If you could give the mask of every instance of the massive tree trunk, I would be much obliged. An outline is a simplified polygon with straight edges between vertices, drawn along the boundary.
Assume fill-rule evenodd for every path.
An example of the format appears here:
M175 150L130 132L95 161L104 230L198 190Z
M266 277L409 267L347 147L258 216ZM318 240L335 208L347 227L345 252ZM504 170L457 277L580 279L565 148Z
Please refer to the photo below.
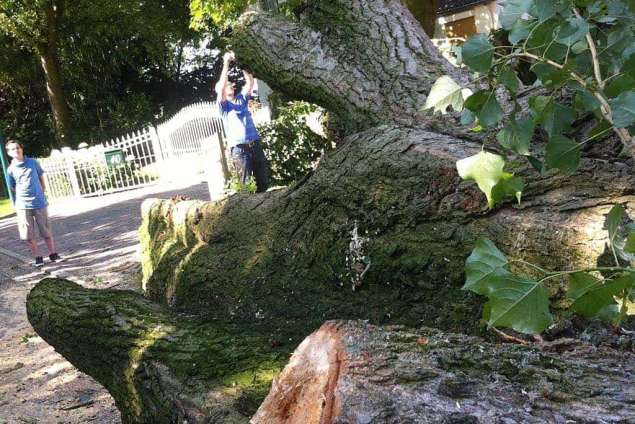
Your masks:
M113 394L127 422L159 422L167 409L174 408L173 421L241 422L254 412L273 375L300 340L328 319L363 318L378 324L398 323L414 327L424 325L471 334L479 333L480 299L461 290L464 260L478 236L488 236L512 257L520 256L545 267L594 266L603 252L607 233L601 228L606 213L616 201L635 206L632 164L587 155L575 175L538 175L529 169L519 169L528 182L521 206L507 204L490 211L477 187L458 178L455 162L481 150L477 137L461 128L455 116L429 117L420 110L435 79L446 73L468 86L470 76L444 61L416 21L399 0L310 0L296 22L264 13L249 13L234 31L233 45L242 61L275 89L295 98L313 101L338 116L345 136L337 150L326 155L317 170L289 188L256 195L237 195L216 203L151 201L144 204L141 237L146 298L128 293L86 291L70 283L50 280L39 285L28 299L29 317L39 334L83 370L102 382ZM551 293L557 297L562 291L555 281Z
M57 53L58 31L62 15L63 1L56 1L46 5L46 16L45 37L46 41L38 44L36 51L40 59L41 65L45 75L47 92L55 125L56 134L59 142L65 146L73 146L72 133L72 123L71 116L63 86L63 81L61 69Z
M516 345L496 346L474 337L445 333L426 328L415 330L397 327L381 328L359 322L327 322L301 344L293 355L289 364L274 383L271 392L252 420L253 424L353 423L417 424L440 423L596 423L635 422L635 390L631 383L635 375L635 355L597 347L569 339L532 348Z

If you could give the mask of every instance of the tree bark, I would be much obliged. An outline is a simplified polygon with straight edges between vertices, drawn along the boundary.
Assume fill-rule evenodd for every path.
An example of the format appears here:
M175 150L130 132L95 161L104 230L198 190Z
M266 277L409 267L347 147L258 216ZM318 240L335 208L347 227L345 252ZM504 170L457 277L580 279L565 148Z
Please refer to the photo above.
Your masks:
M58 31L62 14L63 1L49 2L46 11L46 24L45 28L46 36L46 41L38 45L36 49L40 59L41 65L45 75L48 98L50 103L58 141L65 146L73 146L74 142L72 138L72 121L71 116L63 86L63 81L61 69L57 53Z
M521 166L519 172L527 181L521 206L506 203L493 210L487 209L485 198L474 184L460 181L455 162L479 152L483 146L459 128L454 116L438 119L420 111L432 83L443 73L469 84L466 73L452 67L438 54L421 28L399 0L312 0L296 22L264 13L249 13L234 31L234 47L242 61L276 89L290 96L318 103L340 118L346 136L339 148L325 156L317 170L289 188L256 195L236 195L216 203L161 201L144 202L141 236L145 300L131 294L86 291L69 283L43 282L28 299L29 317L35 329L76 365L109 388L128 422L150 422L173 407L176 421L202 416L233 416L239 421L253 412L284 357L269 356L286 352L327 319L366 319L375 324L428 325L452 332L478 334L481 299L462 290L464 261L479 236L487 236L513 259L521 257L548 269L595 266L600 259L608 236L602 226L607 212L615 202L635 207L635 180L630 163L586 156L575 175L539 174ZM558 282L552 280L548 288L555 299L563 295ZM203 384L190 390L180 382L190 379ZM228 390L227 374L235 377L237 390ZM159 351L139 348L138 339L151 346L160 346ZM239 360L235 360L232 345L244 347ZM196 393L214 393L200 402ZM93 311L99 311L96 320L85 318ZM219 335L211 344L209 331ZM82 323L81 331L75 335L77 321ZM234 339L243 333L248 340ZM76 347L94 344L94 349Z
M291 357L289 364L275 381L271 391L252 420L251 424L362 423L382 423L386 424L471 423L622 423L635 421L635 391L631 383L635 375L635 355L567 339L532 347L513 345L494 345L477 338L424 328L416 330L399 327L376 327L360 321L344 322L330 321L304 340Z

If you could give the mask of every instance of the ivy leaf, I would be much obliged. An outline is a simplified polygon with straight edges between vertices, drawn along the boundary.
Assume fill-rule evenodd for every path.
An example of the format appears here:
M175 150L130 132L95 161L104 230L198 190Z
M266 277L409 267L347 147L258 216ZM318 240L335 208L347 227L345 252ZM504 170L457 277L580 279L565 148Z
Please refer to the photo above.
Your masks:
M529 155L529 145L535 129L535 124L530 119L523 119L519 120L512 120L509 125L498 133L496 137L500 144L504 147L511 150L520 155Z
M611 246L615 246L615 239L618 233L618 229L625 211L624 207L620 204L615 204L611 209L607 215L605 222L605 228L607 229L609 237L609 242Z
M467 259L465 268L466 280L463 290L469 290L482 295L488 295L495 284L502 277L510 274L508 270L508 261L505 255L497 248L493 242L486 238L479 238L476 243L472 252Z
M631 77L627 75L622 75L613 79L606 87L605 91L606 95L610 98L614 98L625 92L631 90L635 90L635 76Z
M513 94L517 94L520 84L519 80L515 73L509 68L505 68L505 70L500 74L499 78L499 82L509 90Z
M541 124L550 137L554 135L559 134L570 128L575 119L575 112L571 108L554 101L552 98L544 96L538 96L529 100L529 104L534 114L534 122Z
M542 22L556 15L562 5L559 1L549 0L534 0L534 4L532 6L530 11L532 15L536 17L540 22Z
M481 124L488 126L494 125L502 118L504 113L496 98L494 91L481 90L470 96L465 102L464 106L468 109L475 113Z
M561 70L559 70L547 64L539 63L532 67L532 70L540 80L546 88L556 88L560 87L566 83L569 79L569 75L568 66Z
M589 32L591 27L587 21L580 17L571 17L561 26L555 40L569 47L581 40L584 39Z
M635 253L635 232L630 232L626 240L624 248L624 251L628 253Z
M532 156L527 156L527 159L532 166L537 172L542 173L544 167L542 162L538 159Z
M536 21L528 21L520 19L515 22L512 26L509 33L508 38L511 44L514 45L518 44L521 41L526 39L529 35L536 24Z
M475 72L483 73L487 73L491 66L494 48L490 43L484 34L478 34L471 37L463 44L462 51L462 61Z
M510 29L513 25L516 22L522 18L524 14L528 12L532 4L532 0L506 0L502 11L500 17L500 23L504 29Z
M472 94L471 90L467 89L462 89L451 77L444 75L435 81L427 98L424 106L424 110L433 108L433 113L440 112L443 114L447 113L447 108L451 106L454 111L460 112L463 108L465 98Z
M575 105L576 109L585 112L591 112L596 110L600 108L600 103L598 99L586 90L579 90L576 94L575 101Z
M508 327L525 334L540 334L554 321L549 309L549 298L547 292L541 283L522 277L509 274L498 279L495 286L489 295L489 299L487 303L488 313L488 325L495 327Z
M616 98L609 101L613 114L613 119L615 127L620 128L624 128L629 126L635 124L635 91L631 90L632 91L625 92L621 94Z
M468 125L474 122L475 118L474 114L468 109L464 108L461 114L460 123L463 125Z
M580 159L580 145L574 141L566 137L559 135L553 135L550 139L546 147L545 156L546 165L550 168L555 168L568 173L574 172L578 167Z
M499 182L492 188L492 198L494 203L498 203L507 198L514 197L520 205L522 193L524 188L524 182L520 177L516 177L512 174L504 172Z
M505 162L501 156L483 151L475 155L458 161L457 160L456 165L460 177L465 180L475 181L480 189L486 196L488 203L488 207L491 208L496 204L492 196L492 189L499 182L503 175L503 170Z
M617 279L606 282L603 284L598 280L592 281L593 277L588 274L577 273L570 276L570 289L567 296L574 301L569 309L588 318L601 318L606 319L618 312L615 296L619 295L622 291L633 287L635 283L635 273L628 273Z

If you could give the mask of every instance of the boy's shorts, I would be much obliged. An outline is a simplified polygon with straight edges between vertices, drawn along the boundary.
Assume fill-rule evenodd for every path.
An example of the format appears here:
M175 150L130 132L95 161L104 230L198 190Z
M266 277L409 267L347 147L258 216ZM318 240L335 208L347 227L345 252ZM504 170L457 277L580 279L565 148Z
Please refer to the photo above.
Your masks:
M39 209L19 209L16 211L20 240L35 240L35 227L37 226L40 236L44 238L51 238L51 231L49 223L47 207Z

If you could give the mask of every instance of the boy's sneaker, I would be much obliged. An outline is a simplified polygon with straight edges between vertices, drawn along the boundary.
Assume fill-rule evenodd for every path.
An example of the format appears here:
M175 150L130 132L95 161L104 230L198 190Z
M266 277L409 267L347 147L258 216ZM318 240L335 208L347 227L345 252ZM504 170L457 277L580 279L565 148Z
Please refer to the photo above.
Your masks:
M49 260L52 262L59 262L63 260L57 253L53 253L49 255Z
M35 263L33 264L37 267L42 267L44 264L43 257L39 256L35 258Z

